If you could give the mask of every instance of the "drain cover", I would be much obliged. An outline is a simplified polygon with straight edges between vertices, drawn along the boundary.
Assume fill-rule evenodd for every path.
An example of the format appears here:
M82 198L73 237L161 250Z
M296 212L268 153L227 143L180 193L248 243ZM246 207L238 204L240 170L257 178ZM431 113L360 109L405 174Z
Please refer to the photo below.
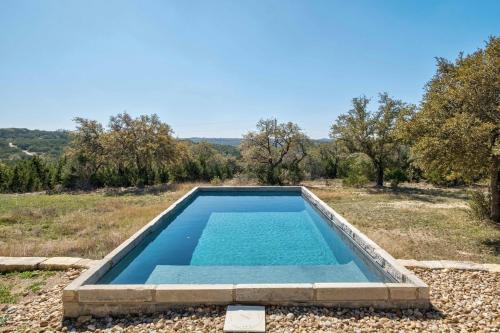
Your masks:
M225 332L265 332L265 306L255 306L233 305L229 305L227 309L225 320L224 329Z

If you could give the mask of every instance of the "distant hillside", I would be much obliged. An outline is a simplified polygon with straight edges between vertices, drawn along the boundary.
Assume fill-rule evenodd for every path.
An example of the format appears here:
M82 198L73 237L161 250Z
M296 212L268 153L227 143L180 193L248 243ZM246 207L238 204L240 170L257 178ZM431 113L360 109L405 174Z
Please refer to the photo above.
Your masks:
M212 138L196 137L192 137L190 138L186 138L186 140L189 140L196 143L202 142L206 142L211 144L222 145L237 146L241 143L242 139L240 138Z
M53 131L33 130L22 128L0 128L0 161L10 161L29 158L34 155L38 155L56 159L70 142L69 131ZM188 138L184 139L197 143L202 142L207 142L213 145L215 149L224 154L239 157L239 151L237 147L242 139L234 138Z
M331 142L331 139L327 138L321 138L319 139L313 139L314 142L319 144L322 143L326 143Z
M58 157L62 153L64 148L68 145L70 139L67 131L54 131L32 130L21 128L5 128L0 130L0 160L13 160L29 158L33 155L39 155L54 158Z
M184 140L189 140L196 143L203 142L207 142L213 144L220 145L224 145L237 146L241 143L242 139L240 138L214 138L194 137L190 137L192 138L187 138ZM331 139L327 138L322 138L318 139L313 139L312 141L316 143L326 143L331 141Z
M28 158L34 155L38 155L53 158L60 156L64 149L70 142L69 132L64 130L54 131L33 130L22 128L0 128L0 161L9 161ZM240 153L238 147L242 140L241 138L216 138L192 137L181 140L188 140L195 143L206 142L213 145L216 150L226 155L240 157ZM329 139L313 140L317 143L329 142Z

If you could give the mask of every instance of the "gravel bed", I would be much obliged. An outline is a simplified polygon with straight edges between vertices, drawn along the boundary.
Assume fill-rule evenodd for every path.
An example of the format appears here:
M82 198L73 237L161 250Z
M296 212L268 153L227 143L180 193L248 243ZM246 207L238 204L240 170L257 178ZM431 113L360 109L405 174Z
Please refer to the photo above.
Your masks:
M439 332L500 332L500 274L475 271L412 269L431 286L431 301L434 308L426 311L412 310L377 311L370 308L352 310L348 309L319 307L266 307L266 327L268 332L418 332L424 331ZM179 309L159 314L138 316L95 318L84 316L74 320L62 320L61 291L67 283L80 273L76 269L60 273L58 283L49 287L34 297L27 298L14 305L0 305L0 332L150 332L221 332L224 324L225 307L218 306Z

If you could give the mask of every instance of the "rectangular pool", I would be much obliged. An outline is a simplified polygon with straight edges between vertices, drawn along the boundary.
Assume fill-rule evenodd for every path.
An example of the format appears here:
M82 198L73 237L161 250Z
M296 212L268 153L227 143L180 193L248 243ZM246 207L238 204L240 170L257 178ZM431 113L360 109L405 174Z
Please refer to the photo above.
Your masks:
M336 228L330 226L323 216L297 192L261 191L230 191L226 192L203 192L196 194L188 205L174 215L162 219L160 228L145 239L114 267L99 280L97 284L142 284L253 283L347 282L387 282L392 280L363 257Z
M90 270L66 288L64 299L66 317L85 313L100 314L156 311L166 307L187 304L255 303L264 304L326 304L388 306L408 305L421 307L428 305L428 287L389 255L304 187L199 187L194 189L106 257L98 267Z

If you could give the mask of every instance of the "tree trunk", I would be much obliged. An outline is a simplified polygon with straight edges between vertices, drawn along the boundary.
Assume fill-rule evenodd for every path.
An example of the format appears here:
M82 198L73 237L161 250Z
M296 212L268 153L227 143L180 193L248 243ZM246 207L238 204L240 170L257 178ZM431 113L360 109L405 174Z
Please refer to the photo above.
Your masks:
M377 165L376 170L376 183L377 187L383 187L384 171L384 169L382 165Z
M274 169L275 169L273 165L271 164L270 164L267 170L266 177L266 181L267 185L275 185L276 183L276 181L274 173Z
M493 156L492 161L490 173L490 181L491 205L490 219L498 223L500 220L500 157L496 156Z

